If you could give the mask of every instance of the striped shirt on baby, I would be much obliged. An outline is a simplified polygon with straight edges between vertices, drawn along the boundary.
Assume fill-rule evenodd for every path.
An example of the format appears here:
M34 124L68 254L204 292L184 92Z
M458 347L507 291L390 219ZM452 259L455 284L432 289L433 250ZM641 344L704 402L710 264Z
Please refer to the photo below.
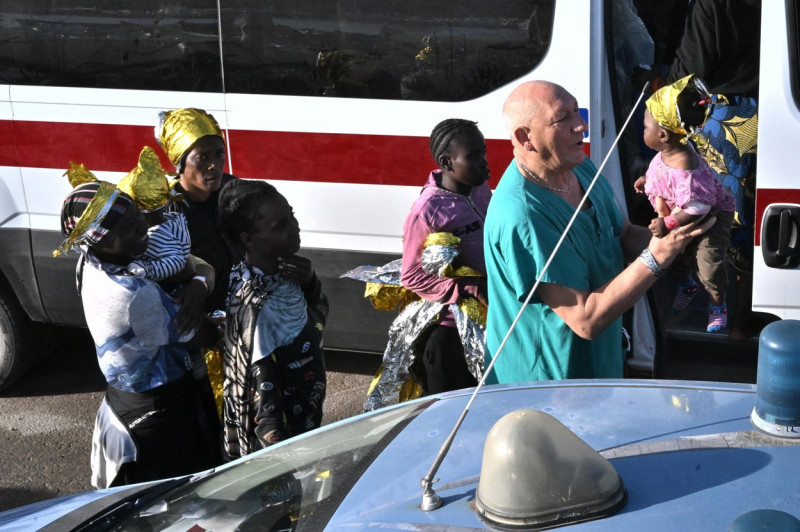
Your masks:
M132 262L128 268L131 273L139 277L144 277L156 281L162 281L182 271L190 253L191 242L185 217L182 213L174 212L164 212L165 222L152 226L147 230L150 238L146 251Z

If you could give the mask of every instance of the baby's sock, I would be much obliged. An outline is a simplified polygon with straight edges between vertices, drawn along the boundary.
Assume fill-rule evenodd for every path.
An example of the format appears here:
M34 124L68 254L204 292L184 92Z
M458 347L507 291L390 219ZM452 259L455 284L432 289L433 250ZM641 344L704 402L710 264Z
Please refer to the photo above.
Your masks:
M707 329L708 332L714 332L723 329L727 326L727 310L726 303L721 304L723 305L718 306L710 304L709 307L709 317Z
M678 284L678 289L672 305L673 312L677 314L687 308L690 302L692 301L699 291L699 287L691 276L687 281Z

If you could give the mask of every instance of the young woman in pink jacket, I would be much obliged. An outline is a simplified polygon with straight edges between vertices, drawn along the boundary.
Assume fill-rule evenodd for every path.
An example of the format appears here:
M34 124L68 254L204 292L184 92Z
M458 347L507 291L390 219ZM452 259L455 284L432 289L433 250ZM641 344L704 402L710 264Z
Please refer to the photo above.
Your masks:
M440 168L431 172L418 199L414 203L404 225L403 253L401 281L403 286L419 295L424 300L445 304L434 325L428 329L421 341L426 393L435 393L474 386L478 383L468 369L461 340L448 304L459 303L462 298L474 297L484 304L488 304L483 249L483 225L491 194L488 182L489 174L484 137L474 121L460 119L450 119L440 122L433 130L430 137L431 154ZM453 267L468 266L483 276L477 277L445 277L424 271L421 258L426 239L433 233L449 233L459 238L459 252Z

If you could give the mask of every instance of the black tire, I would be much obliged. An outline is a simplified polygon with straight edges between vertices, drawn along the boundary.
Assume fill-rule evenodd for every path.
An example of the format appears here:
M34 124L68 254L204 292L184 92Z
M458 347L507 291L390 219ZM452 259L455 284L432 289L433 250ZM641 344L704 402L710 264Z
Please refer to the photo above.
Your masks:
M27 316L17 300L12 290L4 282L0 281L0 391L3 391L25 374L31 367L35 359L36 351L34 344L34 325Z

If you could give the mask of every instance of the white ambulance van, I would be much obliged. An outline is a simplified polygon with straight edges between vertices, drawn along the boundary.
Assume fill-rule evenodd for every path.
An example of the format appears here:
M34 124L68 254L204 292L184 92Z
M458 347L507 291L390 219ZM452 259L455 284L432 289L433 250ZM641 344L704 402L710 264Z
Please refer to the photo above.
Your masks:
M616 43L627 35L614 20L631 5L630 0L521 0L512 2L392 0L377 3L364 0L255 1L175 0L91 3L56 0L47 3L5 0L0 19L0 389L8 386L31 366L39 350L40 328L51 324L79 326L85 322L74 280L75 255L52 258L52 250L62 241L58 212L70 185L62 175L71 161L82 162L102 179L116 181L132 168L143 145L157 147L153 132L159 111L183 107L203 108L213 114L227 133L228 171L242 178L270 180L289 200L301 225L303 253L312 259L329 296L332 308L325 338L326 348L381 352L392 314L374 310L362 296L364 285L338 276L357 265L386 263L400 255L403 219L434 164L428 150L428 134L438 121L454 117L476 120L486 139L493 186L512 159L511 148L500 117L501 105L511 89L524 80L554 80L575 95L590 125L584 146L598 166L609 152L626 117L615 67ZM757 257L779 257L757 265L754 304L760 309L785 317L798 317L797 211L800 207L800 185L791 177L793 145L800 136L797 17L794 1L775 1L776 8L764 9L762 88L758 208L771 221L758 225L776 233L756 238ZM652 373L656 360L670 357L666 331L644 299L628 322L635 335L630 367ZM615 149L603 170L625 210L633 193ZM691 343L720 342L722 338L689 331Z

